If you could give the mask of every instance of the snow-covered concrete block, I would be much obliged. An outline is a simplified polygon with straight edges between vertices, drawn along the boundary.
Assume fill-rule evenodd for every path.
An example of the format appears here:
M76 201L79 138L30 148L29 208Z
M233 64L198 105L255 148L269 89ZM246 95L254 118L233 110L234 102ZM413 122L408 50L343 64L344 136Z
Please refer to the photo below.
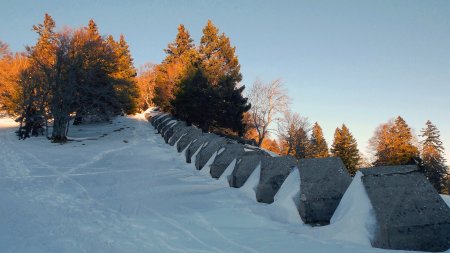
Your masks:
M165 114L159 113L149 118L149 122L154 126L156 120Z
M290 156L279 156L277 157L263 157L261 161L261 169L260 180L256 192L256 198L258 202L268 203L272 203L276 194L285 180L293 169L297 166L297 161L294 157Z
M169 137L168 142L169 145L174 146L177 142L177 141L191 130L191 126L185 126L187 127L175 128L173 131L173 133L171 137Z
M211 164L210 169L210 173L213 178L219 178L230 164L233 160L241 156L245 151L244 152L244 147L242 144L234 143L228 143L221 148L225 149L223 151L218 153L213 163Z
M317 225L329 224L330 220L338 205L341 199L351 182L351 177L342 161L339 157L330 157L328 158L322 158L300 159L298 163L298 167L300 174L300 197L299 212L302 219L305 223Z
M185 153L186 161L187 163L191 163L191 160L194 154L201 148L210 141L214 139L212 138L217 138L217 135L209 133L204 133L195 138L192 142L187 149Z
M178 131L186 127L186 123L183 121L178 121L177 123L172 126L174 127L168 128L164 133L163 131L163 136L166 143L169 143L170 138Z
M374 237L372 240L372 245L379 248L405 250L428 251L447 251L450 247L450 209L446 204L442 198L419 170L417 166L414 165L410 166L388 166L363 169L361 171L363 175L361 179L363 183L373 207L377 223Z
M161 130L161 134L163 138L164 138L167 131L172 128L176 125L177 125L179 121L177 120L172 120L166 124Z
M158 133L162 133L162 129L166 126L171 122L173 121L171 120L177 120L174 117L170 116L160 121L159 122L156 126L157 131Z
M160 123L164 121L170 117L172 116L168 114L165 114L155 120L153 125L156 130L157 128Z
M192 142L201 135L202 135L202 133L201 129L196 128L192 126L190 126L184 136L182 136L179 140L177 144L177 151L180 152L181 152L188 147L191 142Z
M243 186L249 177L258 165L259 165L262 158L268 155L264 152L258 151L247 151L242 154L239 158L236 164L235 168L229 178L229 185L235 188L239 188Z
M195 165L195 166L197 170L201 170L215 153L227 143L226 139L222 137L212 134L210 138L207 140L207 144L200 150L196 158Z

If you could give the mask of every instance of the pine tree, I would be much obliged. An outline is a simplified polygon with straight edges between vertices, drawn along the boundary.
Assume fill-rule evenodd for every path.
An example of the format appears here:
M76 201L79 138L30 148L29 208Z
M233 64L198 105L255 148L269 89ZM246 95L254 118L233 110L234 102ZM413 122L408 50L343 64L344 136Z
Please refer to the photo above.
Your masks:
M232 47L229 39L223 32L220 36L218 30L214 25L211 20L208 20L207 24L204 28L200 43L199 52L201 59L203 69L207 78L213 85L217 85L220 80L228 79L232 82L237 83L242 80L242 76L240 72L240 65L237 57L235 54L235 47Z
M177 93L182 80L186 79L189 74L188 72L198 60L198 54L189 33L181 23L178 28L178 32L174 42L170 43L164 51L167 53L166 57L161 64L156 67L156 73L153 103L158 106L164 111L169 112L173 112L171 103L174 99L175 93Z
M307 130L302 127L301 127L297 129L296 128L294 135L294 155L297 159L301 159L309 157L310 142L308 137L308 133L309 129Z
M419 157L419 153L418 148L413 145L413 135L411 130L402 117L398 116L394 122L383 124L377 129L374 136L370 141L373 149L375 149L375 155L376 159L374 163L375 166L396 165L401 165L414 163L414 159Z
M426 121L426 127L422 129L421 133L421 137L425 138L421 141L422 147L422 162L421 164L425 175L428 179L431 182L438 192L442 193L446 186L448 169L445 165L444 150L443 145L440 139L440 133L436 126L430 121Z
M341 158L349 173L353 176L355 175L357 170L357 166L360 160L359 151L357 147L357 143L355 139L348 129L344 123L341 128L336 128L333 143L331 149L332 156L336 156Z
M327 144L325 139L323 135L322 129L319 124L316 121L312 128L311 138L310 143L309 157L314 158L324 158L329 157L329 152Z
M128 45L123 35L120 35L119 42L115 42L111 36L110 40L116 57L117 66L117 70L112 74L115 80L114 90L116 91L119 102L122 109L125 113L130 114L137 112L138 108L138 100L139 96L136 77L137 72L133 64L133 59L129 50Z

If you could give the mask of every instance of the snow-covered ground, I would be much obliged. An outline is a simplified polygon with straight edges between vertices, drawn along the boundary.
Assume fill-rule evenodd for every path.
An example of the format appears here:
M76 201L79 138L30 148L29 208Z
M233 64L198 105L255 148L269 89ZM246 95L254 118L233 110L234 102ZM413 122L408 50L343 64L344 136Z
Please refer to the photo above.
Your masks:
M370 217L365 197L360 184L352 184L352 192L345 200L332 224L324 227L312 227L302 224L293 204L290 200L297 192L298 173L291 174L272 205L256 203L251 179L242 189L229 188L225 179L214 180L204 171L196 171L193 164L186 164L183 155L176 152L174 147L165 144L163 139L141 115L133 117L119 117L110 124L105 124L71 127L70 137L75 140L63 145L51 143L41 137L19 141L14 134L16 123L7 119L0 119L0 252L47 253L79 252L100 253L126 252L133 253L158 252L308 252L401 252L371 248L366 233L367 224L353 222L346 213L356 216L353 220ZM361 207L355 206L360 202Z

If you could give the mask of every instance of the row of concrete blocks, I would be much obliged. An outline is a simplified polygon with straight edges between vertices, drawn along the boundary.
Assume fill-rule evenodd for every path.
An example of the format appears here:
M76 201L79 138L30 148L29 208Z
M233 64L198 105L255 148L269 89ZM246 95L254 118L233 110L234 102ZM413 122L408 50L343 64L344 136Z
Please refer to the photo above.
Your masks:
M195 166L200 171L207 163L210 168L210 173L213 178L219 178L231 164L235 163L234 169L228 178L229 186L238 188L244 185L247 180L256 168L260 167L260 180L256 190L257 201L265 203L272 203L276 194L287 177L293 170L298 169L300 176L300 196L295 200L300 216L304 223L314 225L324 225L328 224L352 180L340 158L335 157L297 160L290 156L272 156L267 152L258 148L240 144L228 139L209 133L204 133L199 129L193 126L187 126L185 122L178 120L167 114L160 114L148 119L151 123L163 137L166 143L176 147L178 152L185 151L186 162L190 163L192 158L196 153ZM360 170L362 174L361 179L374 210L377 223L377 227L371 242L374 247L393 249L429 251L444 251L450 248L450 209L424 176L419 172L416 166L388 166Z

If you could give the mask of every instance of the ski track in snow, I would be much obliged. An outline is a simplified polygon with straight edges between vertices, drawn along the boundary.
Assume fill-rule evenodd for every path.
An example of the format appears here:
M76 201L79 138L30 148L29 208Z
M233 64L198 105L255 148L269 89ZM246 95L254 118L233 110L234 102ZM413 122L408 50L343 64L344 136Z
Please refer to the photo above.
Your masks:
M163 139L142 116L119 117L111 124L71 127L75 138L81 140L83 136L98 136L108 133L101 138L58 145L39 137L18 141L10 124L4 126L0 120L0 209L0 252L22 253L109 252L128 252L132 253L161 252L223 253L228 252L343 252L392 252L342 240L334 240L330 229L312 228L297 222L279 222L280 211L292 213L291 204L270 205L257 203L254 199L254 189L259 177L259 170L255 170L247 184L241 189L228 188L227 178L235 164L234 160L218 181L208 175L212 158L200 172L195 169L196 150L190 165L185 163L185 151L178 153L175 146L168 146ZM345 232L345 226L339 229Z

